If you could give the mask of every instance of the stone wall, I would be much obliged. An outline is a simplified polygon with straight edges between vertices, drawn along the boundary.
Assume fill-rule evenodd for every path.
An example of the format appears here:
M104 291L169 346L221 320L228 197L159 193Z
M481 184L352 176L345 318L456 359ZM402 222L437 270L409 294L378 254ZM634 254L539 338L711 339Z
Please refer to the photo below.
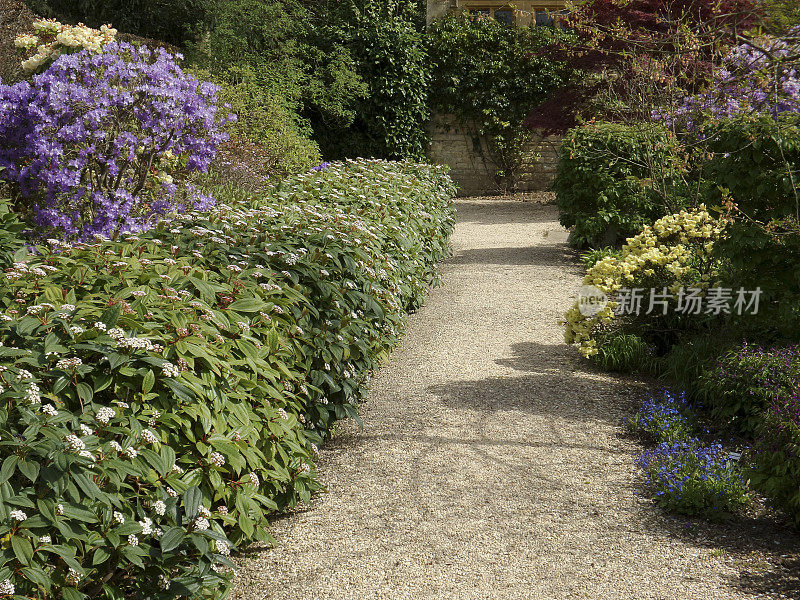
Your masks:
M498 194L507 192L502 182L498 182L495 173L497 169L490 159L485 139L475 135L476 128L461 124L453 116L435 116L429 126L431 144L429 151L429 160L434 163L447 165L451 168L450 175L459 186L459 195L465 196ZM523 192L547 190L555 175L561 138L553 136L547 137L537 136L532 139L525 152L528 157L517 178L516 191Z

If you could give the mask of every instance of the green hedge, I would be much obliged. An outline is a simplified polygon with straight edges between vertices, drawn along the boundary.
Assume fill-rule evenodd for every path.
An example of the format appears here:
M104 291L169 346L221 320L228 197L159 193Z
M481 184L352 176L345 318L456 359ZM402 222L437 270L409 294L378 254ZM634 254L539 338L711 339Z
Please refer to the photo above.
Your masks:
M7 270L0 319L0 583L15 585L17 594L54 598L214 596L224 591L226 556L232 544L269 539L266 517L309 498L320 489L313 466L316 447L336 419L356 416L363 381L401 337L406 309L420 305L427 286L436 280L435 263L446 255L453 223L452 182L437 168L407 163L356 160L298 176L253 199L231 189L216 196L227 200L208 215L187 215L146 234L68 247L52 242Z
M679 142L665 129L653 124L632 126L610 123L595 123L572 129L564 138L553 188L557 196L561 225L573 229L570 238L571 245L579 248L617 245L666 214L676 213L687 204L680 195L681 179L684 170L679 159Z
M311 138L310 126L297 115L295 106L277 90L271 89L268 74L250 65L229 66L225 71L213 72L195 69L194 73L200 80L210 81L220 86L220 102L230 105L230 109L238 119L227 127L234 142L223 145L223 151L247 149L242 140L253 142L252 157L233 156L230 165L220 165L226 158L225 151L215 165L228 182L232 180L247 187L257 187L267 177L280 177L305 171L322 162L319 146Z
M728 278L731 285L748 289L762 288L759 329L773 330L796 339L800 316L800 235L797 229L800 210L800 116L790 115L775 120L768 116L739 118L722 121L704 131L709 151L714 155L704 169L704 174L716 187L727 190L725 196L735 202L741 212L729 226L726 235L715 248L719 256L730 264ZM721 197L718 193L710 199L718 203Z

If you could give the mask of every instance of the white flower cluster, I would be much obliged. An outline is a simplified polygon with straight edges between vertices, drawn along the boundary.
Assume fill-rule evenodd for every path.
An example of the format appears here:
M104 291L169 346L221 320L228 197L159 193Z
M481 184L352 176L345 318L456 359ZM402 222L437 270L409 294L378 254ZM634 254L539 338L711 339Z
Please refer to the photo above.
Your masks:
M221 467L225 465L225 457L221 454L217 452L212 452L209 458L209 462L217 467Z
M153 351L154 347L151 341L145 338L129 337L116 338L116 344L118 348L124 349Z
M83 364L81 359L77 357L73 357L59 360L56 364L56 367L61 370L72 370L79 366Z
M82 574L73 568L71 566L65 579L69 585L76 586L80 582L82 578Z
M9 579L5 579L0 585L0 595L14 595L16 590L15 586Z
M80 438L73 434L71 434L66 436L65 441L69 449L75 451L85 450L85 444Z
M142 535L149 535L153 533L153 522L151 518L145 517L144 521L139 521L139 524L142 528Z
M21 522L27 519L27 514L24 512L20 510L13 510L8 514L14 519Z
M36 49L36 53L21 64L25 71L31 72L52 61L65 52L72 52L84 49L99 53L103 47L115 39L117 30L108 25L103 25L99 30L88 27L80 23L76 26L64 25L57 21L40 19L33 21L34 35L26 34L18 36L15 40L15 46L20 49L29 50Z
M231 547L226 541L220 540L215 540L214 542L216 551L221 555L225 556L229 556Z
M180 372L179 368L175 365L167 361L163 363L162 368L162 374L166 377L174 378L179 376Z
M152 431L148 429L144 429L141 434L142 440L146 443L150 444L154 444L159 441L156 435Z
M40 391L38 385L32 382L31 382L26 389L25 396L27 400L30 404L40 404L41 402Z
M95 418L97 421L103 425L107 425L110 421L115 416L115 412L113 408L107 407L102 407L97 411Z

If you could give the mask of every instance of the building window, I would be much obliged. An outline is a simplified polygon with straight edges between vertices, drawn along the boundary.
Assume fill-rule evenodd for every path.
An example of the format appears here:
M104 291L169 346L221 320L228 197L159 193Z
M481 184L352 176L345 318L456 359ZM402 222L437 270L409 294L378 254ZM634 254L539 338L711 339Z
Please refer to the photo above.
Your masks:
M510 26L514 26L514 11L511 9L499 9L494 11L494 18L499 22L505 25Z
M554 20L552 15L550 11L544 10L537 10L535 14L535 22L536 26L540 26L551 27L554 25Z
M477 8L468 9L469 14L481 18L491 18L491 12L489 9Z

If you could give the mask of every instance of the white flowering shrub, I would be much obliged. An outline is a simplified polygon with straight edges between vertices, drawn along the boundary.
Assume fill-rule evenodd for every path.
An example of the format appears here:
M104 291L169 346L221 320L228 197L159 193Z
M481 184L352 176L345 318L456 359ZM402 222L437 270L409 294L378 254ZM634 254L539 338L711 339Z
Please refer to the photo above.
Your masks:
M230 581L226 573L233 565L221 549L230 546L219 518L208 521L201 516L203 496L197 487L180 485L176 470L176 455L172 448L144 435L154 412L139 405L106 407L87 400L81 410L73 410L54 393L45 391L50 379L36 364L37 353L2 347L4 365L0 368L3 408L0 412L0 454L3 458L0 467L0 582L6 582L5 593L45 598L96 598L113 589L115 596L163 598L194 595L197 590L214 584L224 590ZM76 378L90 369L72 357L70 364L55 367ZM170 493L172 484L183 490L183 494ZM58 352L60 345L51 338L53 351Z
M618 304L617 294L622 288L664 291L677 296L681 288L707 290L718 275L719 262L712 254L714 244L720 237L725 227L724 221L712 216L702 205L696 209L662 217L651 226L645 226L639 234L627 240L619 256L611 255L596 262L587 272L582 285L593 286L605 294L610 301L597 314L588 316L581 313L577 302L565 315L565 342L578 344L582 353L588 357L598 355L598 337L609 330L619 330L623 325L638 333L656 329L663 330L666 321L674 321L668 327L675 327L677 299L673 298L665 316L661 307L650 315L644 314L649 308L645 301L641 314L620 316L615 314Z
M33 33L19 35L14 39L15 46L23 52L30 54L22 63L23 70L30 73L42 70L63 54L87 50L97 53L101 51L104 46L115 40L117 31L109 25L102 25L99 30L91 28L81 24L74 26L63 24L53 19L38 19L33 22Z
M435 280L435 263L446 255L453 222L452 183L438 168L406 163L355 161L300 175L255 198L220 192L230 201L205 214L193 213L137 236L69 245L52 239L6 269L0 310L0 492L5 510L0 516L5 543L0 546L0 582L7 580L20 593L49 598L74 588L62 597L157 597L213 595L224 590L226 558L233 545L269 538L267 517L310 497L321 488L313 465L317 447L336 418L356 417L364 380L399 339L407 309L419 305L427 286ZM60 552L37 551L45 535ZM26 519L18 520L10 510L24 511ZM29 568L33 549L38 571Z

